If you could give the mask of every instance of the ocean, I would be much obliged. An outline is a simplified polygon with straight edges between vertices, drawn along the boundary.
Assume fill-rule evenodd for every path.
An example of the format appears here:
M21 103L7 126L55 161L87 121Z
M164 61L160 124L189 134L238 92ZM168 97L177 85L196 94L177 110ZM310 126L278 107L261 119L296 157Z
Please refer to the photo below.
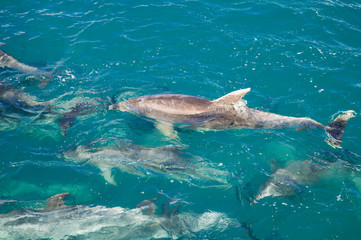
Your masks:
M54 74L52 80L43 85L31 74L7 67L0 69L0 81L39 105L52 107L52 113L15 99L0 100L0 239L361 239L361 120L361 3L350 0L303 1L214 1L114 1L90 0L56 1L2 0L0 10L1 50L23 63ZM167 138L150 120L125 112L108 110L109 104L144 95L161 94L184 94L214 100L236 90L252 88L243 98L247 106L258 110L296 117L308 117L326 125L342 111L353 110L356 116L350 119L343 134L341 148L333 148L326 142L327 136L323 130L277 129L233 129L217 131L202 131L176 126L178 139ZM64 133L58 124L67 112L76 112L77 106L81 112ZM71 193L54 206L47 199L59 193ZM16 104L9 108L9 101Z

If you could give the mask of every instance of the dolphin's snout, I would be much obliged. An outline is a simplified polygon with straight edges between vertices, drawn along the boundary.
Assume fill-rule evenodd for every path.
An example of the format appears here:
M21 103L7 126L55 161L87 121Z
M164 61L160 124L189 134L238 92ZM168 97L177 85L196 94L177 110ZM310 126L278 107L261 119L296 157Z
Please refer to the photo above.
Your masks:
M113 104L109 106L109 110L113 110L118 109L118 104Z

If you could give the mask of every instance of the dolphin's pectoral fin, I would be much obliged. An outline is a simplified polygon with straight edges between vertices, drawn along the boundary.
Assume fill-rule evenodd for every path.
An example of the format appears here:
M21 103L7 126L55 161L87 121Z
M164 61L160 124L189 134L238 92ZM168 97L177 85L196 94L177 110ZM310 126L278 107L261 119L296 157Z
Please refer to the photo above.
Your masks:
M161 131L162 134L172 139L179 140L178 134L177 133L174 129L172 124L168 123L161 122L157 122L155 125L158 130Z
M233 104L238 102L241 101L244 96L252 89L248 88L245 88L247 89L242 89L235 91L232 92L213 101L214 103L225 104Z
M47 204L46 210L54 210L60 208L64 208L66 206L64 200L65 197L71 194L67 192L65 193L61 193L54 195L48 199L46 200Z
M109 183L116 186L117 185L111 172L112 168L103 166L100 166L101 173L105 180Z
M301 127L297 127L296 130L299 131L306 131L312 129L310 126L299 126Z

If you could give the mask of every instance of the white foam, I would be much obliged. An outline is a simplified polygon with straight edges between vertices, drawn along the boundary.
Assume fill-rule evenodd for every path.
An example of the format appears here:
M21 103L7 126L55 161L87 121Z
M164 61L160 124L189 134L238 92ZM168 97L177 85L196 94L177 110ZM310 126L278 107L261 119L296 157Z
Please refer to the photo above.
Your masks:
M107 208L103 206L70 206L70 207L47 212L24 211L7 214L0 217L0 239L37 239L41 238L62 239L66 239L70 237L83 237L87 239L136 239L177 238L213 228L212 232L225 230L233 220L227 218L225 214L214 212L207 212L200 215L188 213L179 214L170 219L152 215L143 215L140 209L134 209L130 210L119 207Z

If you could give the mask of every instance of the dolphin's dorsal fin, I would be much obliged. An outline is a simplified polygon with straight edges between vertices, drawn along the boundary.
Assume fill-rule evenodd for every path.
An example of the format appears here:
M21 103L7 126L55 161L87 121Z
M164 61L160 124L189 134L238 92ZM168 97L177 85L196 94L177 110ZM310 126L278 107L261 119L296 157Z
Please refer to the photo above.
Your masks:
M245 88L247 89L242 89L235 91L232 92L219 98L215 100L213 100L214 103L229 104L234 104L242 100L242 99L251 89L249 88Z
M151 199L141 201L141 202L136 205L136 208L140 208L146 206L148 206L155 202L158 198L159 197Z
M182 149L180 146L172 145L166 145L168 146L157 147L157 149L158 149L171 152L177 153L181 153Z
M144 209L143 214L148 215L153 215L155 212L157 208L157 206L153 203L159 198L152 198L154 199L145 200L136 205L136 208L145 208L145 211Z
M60 208L64 208L66 206L65 203L64 198L69 195L71 194L67 192L64 193L61 193L54 195L48 199L46 200L47 204L46 210L52 210Z

